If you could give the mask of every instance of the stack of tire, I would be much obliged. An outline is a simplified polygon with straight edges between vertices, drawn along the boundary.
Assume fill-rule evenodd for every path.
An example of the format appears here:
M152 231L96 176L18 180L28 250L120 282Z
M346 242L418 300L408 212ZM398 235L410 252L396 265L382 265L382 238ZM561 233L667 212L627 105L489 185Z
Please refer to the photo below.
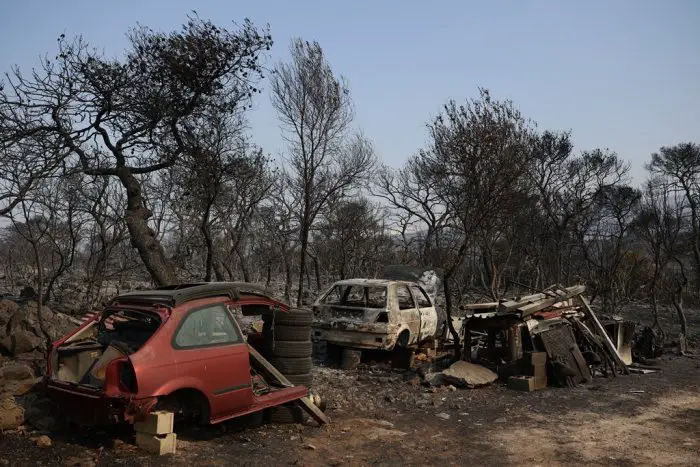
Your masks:
M264 353L269 362L294 385L302 385L311 389L313 381L312 370L312 364L313 344L311 340L313 316L313 312L309 310L292 308L287 313L281 312L264 316L263 336L264 342ZM300 423L304 421L305 413L295 403L268 409L268 420L275 423Z

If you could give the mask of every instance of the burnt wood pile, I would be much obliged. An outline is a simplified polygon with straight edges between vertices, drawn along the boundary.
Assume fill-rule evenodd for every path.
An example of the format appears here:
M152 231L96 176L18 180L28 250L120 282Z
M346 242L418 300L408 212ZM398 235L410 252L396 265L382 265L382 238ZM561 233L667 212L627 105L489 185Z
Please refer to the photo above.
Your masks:
M529 391L552 385L569 387L590 382L594 376L615 376L633 371L629 342L634 327L622 321L603 323L594 312L585 296L585 285L576 285L568 287L557 285L534 294L495 302L470 304L462 307L466 312L465 325L465 346L463 354L468 361L476 361L496 371L512 388Z

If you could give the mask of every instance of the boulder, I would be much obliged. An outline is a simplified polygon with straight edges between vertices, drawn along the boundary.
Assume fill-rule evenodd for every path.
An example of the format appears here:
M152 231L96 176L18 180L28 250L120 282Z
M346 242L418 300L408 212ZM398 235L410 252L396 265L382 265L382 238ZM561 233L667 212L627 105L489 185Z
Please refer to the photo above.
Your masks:
M458 361L442 372L442 380L458 387L469 388L473 388L490 384L497 380L498 375L487 368L479 365L463 361Z
M37 312L37 303L33 301L26 302L19 308L16 303L3 300L0 305L0 352L14 356L37 350L41 352L45 351L47 347L47 341L39 323ZM50 340L56 340L66 334L77 326L67 316L55 313L48 307L44 306L42 309L43 327L49 335Z
M35 377L34 372L31 367L23 363L15 362L9 362L1 367L0 368L0 381L6 382L9 381L18 381L32 379Z
M3 395L0 401L0 431L5 430L14 429L24 424L24 410L15 400L13 396Z
M15 313L19 309L19 305L13 301L5 299L1 299L0 302L0 327L4 328L9 321L11 315Z
M36 349L40 349L45 348L45 342L36 335L29 331L25 330L18 330L0 339L0 351L1 351L11 356L17 356L17 355L30 352Z

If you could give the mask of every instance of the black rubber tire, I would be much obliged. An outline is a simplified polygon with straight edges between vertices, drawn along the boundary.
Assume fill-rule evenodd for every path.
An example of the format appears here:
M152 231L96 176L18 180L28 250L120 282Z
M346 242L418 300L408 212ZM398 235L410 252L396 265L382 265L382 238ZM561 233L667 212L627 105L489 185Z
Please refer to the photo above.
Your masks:
M307 374L289 375L284 375L290 382L296 386L300 385L309 388L311 388L313 384L313 373L305 373Z
M291 404L274 407L268 409L268 420L273 423L286 424L303 423L305 419L305 414L303 410L295 404Z
M321 361L326 361L328 358L328 346L327 341L314 341L313 344L313 353L312 357L316 360Z
M296 326L278 325L276 322L274 329L268 331L272 335L276 341L311 341L312 328L308 326Z
M276 328L278 325L289 326L311 326L313 323L313 311L306 309L293 308L286 312L277 312L274 316L274 323ZM273 321L273 315L264 315L263 320L267 323Z
M285 375L297 375L310 373L312 370L312 357L296 358L282 358L278 357L270 359L270 363L281 373Z
M264 411L258 411L245 416L245 429L254 429L260 427L264 422Z
M288 341L276 340L270 343L267 343L267 354L274 358L274 357L285 358L302 358L311 357L313 353L313 343L310 341Z

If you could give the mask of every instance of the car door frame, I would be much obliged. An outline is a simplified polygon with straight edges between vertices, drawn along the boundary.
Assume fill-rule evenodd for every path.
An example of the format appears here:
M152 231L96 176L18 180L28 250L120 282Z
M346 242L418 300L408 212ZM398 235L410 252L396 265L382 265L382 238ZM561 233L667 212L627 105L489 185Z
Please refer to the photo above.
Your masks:
M438 319L436 310L433 302L423 287L419 284L411 284L408 289L414 297L414 301L420 317L420 330L418 340L423 341L436 336L438 326ZM429 306L425 307L421 307L419 301L414 292L414 287L423 293L423 296L427 299Z
M250 377L249 353L247 343L239 326L229 307L231 300L216 299L196 304L185 312L172 335L171 344L174 358L178 365L178 376L183 380L192 379L197 382L196 386L204 393L209 403L209 418L213 420L229 415L253 403L253 395ZM176 342L177 336L188 318L194 313L211 307L222 307L225 316L232 325L237 338L236 343L219 343L180 347ZM183 362L183 357L187 358L188 354L196 357ZM191 368L197 368L196 372L191 373ZM189 367L183 370L183 366Z
M410 284L403 282L398 282L393 285L396 308L396 312L398 313L398 322L402 329L405 328L410 332L408 344L411 345L419 341L420 333L420 313L415 298L412 293ZM406 288L413 303L413 307L411 308L401 309L398 291L402 286ZM403 331L400 329L399 334Z

